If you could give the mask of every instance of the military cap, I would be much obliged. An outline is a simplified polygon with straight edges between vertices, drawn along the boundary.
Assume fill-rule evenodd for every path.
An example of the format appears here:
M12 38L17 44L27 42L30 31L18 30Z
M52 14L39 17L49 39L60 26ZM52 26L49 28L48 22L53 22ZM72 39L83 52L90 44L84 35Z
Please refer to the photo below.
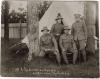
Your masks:
M55 20L63 19L60 13L58 13L57 18Z
M81 14L74 14L75 18L80 18L81 16Z
M49 31L50 30L46 27L42 27L44 28L40 31L43 32L45 30Z

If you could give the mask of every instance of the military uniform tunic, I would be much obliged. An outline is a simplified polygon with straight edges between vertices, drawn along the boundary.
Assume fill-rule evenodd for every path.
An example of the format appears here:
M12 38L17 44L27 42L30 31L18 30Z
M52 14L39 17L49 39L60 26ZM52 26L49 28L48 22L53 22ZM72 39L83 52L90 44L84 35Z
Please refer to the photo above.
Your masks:
M51 29L51 33L54 35L58 34L62 34L62 32L64 27L61 23L57 23L53 25Z
M64 48L65 51L70 50L68 51L75 52L77 49L75 43L73 39L73 36L71 34L65 35L67 34L64 34L60 36L60 41L59 39L60 46L63 51Z
M72 28L72 34L74 38L74 40L78 40L76 39L80 40L84 40L87 39L87 29L85 23L82 21L75 21L77 22L73 23Z
M54 35L52 35L48 33L43 35L40 37L40 50L43 52L45 52L45 49L49 49L53 51L56 51L54 50L58 49L57 43L54 37L52 36Z
M40 44L41 48L51 49L52 48L57 48L57 44L55 38L52 36L54 35L52 35L48 33L49 34L42 35L40 39Z

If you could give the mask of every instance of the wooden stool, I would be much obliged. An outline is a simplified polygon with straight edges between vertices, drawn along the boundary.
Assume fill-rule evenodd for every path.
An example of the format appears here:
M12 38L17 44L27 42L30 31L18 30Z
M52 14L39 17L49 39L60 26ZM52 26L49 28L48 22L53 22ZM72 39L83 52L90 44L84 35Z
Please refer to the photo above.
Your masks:
M66 54L68 61L72 62L73 60L73 53L71 52L67 52Z

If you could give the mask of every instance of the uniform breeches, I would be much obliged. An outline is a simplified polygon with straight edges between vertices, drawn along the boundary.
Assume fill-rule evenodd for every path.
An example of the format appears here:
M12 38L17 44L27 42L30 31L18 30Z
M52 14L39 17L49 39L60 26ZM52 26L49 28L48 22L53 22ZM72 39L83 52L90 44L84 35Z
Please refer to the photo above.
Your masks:
M75 42L78 49L79 50L84 50L86 45L86 44L85 40L76 40Z
M42 49L40 52L40 55L38 56L44 56L46 54L50 53L54 53L56 55L60 52L56 52L54 48L51 49L47 50L43 49L45 50Z
M56 55L57 63L58 61L59 65L61 60L59 52L55 51L55 49L53 49L49 50L51 49L47 50L49 51L41 50L39 56L42 57L46 55L44 54L47 54L52 53Z
M55 39L56 39L59 51L60 53L61 51L61 47L60 49L59 41L60 35L58 36L55 35Z
M80 52L81 53L82 53L84 61L86 61L86 51L85 50L86 44L85 40L78 40L80 41L75 41L77 47Z
M73 63L75 63L77 58L78 53L77 49L71 48L67 50L63 52L62 51L63 58L66 64L68 64L68 60L66 54L69 52L73 53Z

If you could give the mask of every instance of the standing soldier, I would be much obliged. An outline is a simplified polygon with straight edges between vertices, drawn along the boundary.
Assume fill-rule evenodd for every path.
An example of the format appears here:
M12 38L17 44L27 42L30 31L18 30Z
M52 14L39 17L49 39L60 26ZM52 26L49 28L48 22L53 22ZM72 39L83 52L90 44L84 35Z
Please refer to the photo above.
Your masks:
M60 56L57 43L55 39L52 34L48 33L49 31L47 27L44 27L43 30L40 30L44 33L43 34L40 38L40 56L44 56L45 54L49 52L53 52L56 56L57 61L60 66Z
M81 53L82 53L84 61L86 61L86 53L85 49L87 38L87 29L84 21L81 20L80 17L82 15L78 14L74 14L76 22L75 20L75 23L72 24L72 31L71 32L73 36L78 49L80 52Z
M60 13L58 13L57 18L54 20L56 20L56 24L53 25L51 29L51 33L53 34L57 41L57 44L59 42L59 38L62 33L64 26L62 20L64 19L62 18Z
M65 28L64 26L64 35L63 33L60 37L59 44L62 51L62 55L64 60L66 64L68 64L68 60L66 54L69 52L73 53L73 64L77 63L76 62L77 57L78 53L74 40L72 35L70 34L69 33L70 29L67 25Z

